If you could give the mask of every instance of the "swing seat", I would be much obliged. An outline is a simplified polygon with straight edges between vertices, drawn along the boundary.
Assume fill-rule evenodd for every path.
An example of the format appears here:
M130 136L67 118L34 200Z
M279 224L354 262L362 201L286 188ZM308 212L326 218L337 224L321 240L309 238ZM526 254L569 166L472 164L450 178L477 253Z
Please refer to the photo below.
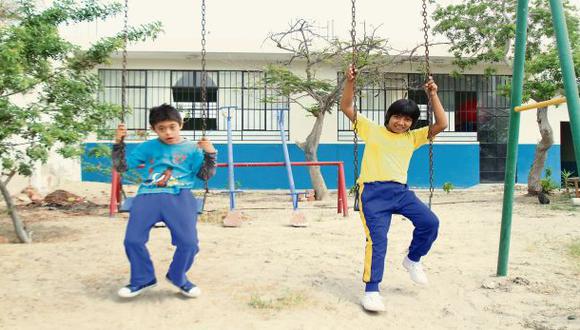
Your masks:
M124 199L120 207L119 208L119 212L122 213L130 212L134 198L135 197L128 197Z
M119 208L119 212L122 213L130 212L133 202L133 201L135 197L128 197L123 200L123 202ZM205 197L203 198L197 198L193 197L197 205L197 212L198 214L202 214L204 209L205 201Z

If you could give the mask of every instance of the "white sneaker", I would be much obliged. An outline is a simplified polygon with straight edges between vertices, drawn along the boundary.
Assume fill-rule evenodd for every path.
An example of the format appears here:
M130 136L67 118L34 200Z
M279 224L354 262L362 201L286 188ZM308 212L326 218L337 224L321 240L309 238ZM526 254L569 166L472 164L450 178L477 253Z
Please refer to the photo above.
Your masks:
M187 288L189 287L184 287L186 286L180 288L180 293L185 296L189 298L196 298L200 296L201 294L201 289L194 284L192 285L194 286Z
M365 293L361 300L361 304L366 311L373 312L382 312L386 310L384 305L383 300L379 292L365 292Z
M134 286L128 285L118 290L118 296L122 298L131 298L135 297L139 295L143 292L147 290L156 286L157 285L157 281L155 279L150 282L146 284L138 286Z
M419 284L424 285L428 284L428 280L426 275L422 267L422 266L421 262L415 262L411 260L407 257L405 257L402 264L405 269L409 272L410 277L415 283Z
M168 275L166 275L166 279L167 281L180 289L180 293L185 296L191 298L196 298L200 296L201 295L201 291L199 287L198 287L194 284L188 281L183 285L182 286L178 286L170 279Z

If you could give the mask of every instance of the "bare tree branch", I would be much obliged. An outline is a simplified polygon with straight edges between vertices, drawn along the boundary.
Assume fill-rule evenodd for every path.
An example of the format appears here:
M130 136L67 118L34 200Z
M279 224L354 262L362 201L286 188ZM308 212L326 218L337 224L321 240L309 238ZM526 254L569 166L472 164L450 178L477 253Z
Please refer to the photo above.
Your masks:
M2 174L5 176L6 176L6 181L5 179L3 183L4 185L8 185L8 183L9 183L16 173L16 171L14 170L6 174Z
M285 69L271 68L272 76L268 75L270 85L279 90L293 102L311 113L316 119L312 129L310 133L304 142L296 142L298 147L304 151L306 160L316 161L318 148L325 115L331 112L340 96L345 77L341 76L336 80L321 79L317 77L317 68L323 65L328 65L342 67L349 63L355 47L356 62L358 69L365 69L369 76L378 77L370 79L361 79L357 82L362 84L373 79L383 84L385 71L395 63L404 62L405 58L401 54L393 55L395 53L407 54L407 52L397 52L389 45L387 41L379 37L378 31L380 26L369 29L365 26L363 34L353 43L339 40L335 38L321 35L315 26L302 18L289 24L287 31L269 34L265 40L272 42L277 48L289 53L289 59L281 62ZM309 174L318 199L326 194L326 187L319 169L312 169ZM290 72L290 66L300 60L301 77ZM294 65L293 70L299 67Z
M298 100L302 98L307 96L305 95L303 95L299 97L289 97L291 101L297 104L301 107L306 110L309 108Z

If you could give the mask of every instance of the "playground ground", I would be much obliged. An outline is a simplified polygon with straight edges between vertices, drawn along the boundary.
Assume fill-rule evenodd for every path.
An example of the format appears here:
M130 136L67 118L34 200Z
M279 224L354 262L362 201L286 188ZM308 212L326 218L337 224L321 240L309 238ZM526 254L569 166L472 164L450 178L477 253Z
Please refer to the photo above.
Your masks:
M21 201L20 212L33 236L34 244L13 244L14 235L10 221L4 214L0 219L0 329L370 329L580 329L580 210L564 200L553 200L550 205L540 205L535 198L524 197L523 187L518 187L514 209L509 274L505 279L495 277L501 215L502 185L485 185L449 193L436 191L433 208L441 220L439 238L424 262L431 283L426 287L414 286L400 264L411 236L412 226L408 220L396 215L392 223L385 277L381 287L387 308L385 313L375 315L364 312L358 302L363 289L361 280L364 250L364 235L358 215L352 212L346 219L336 213L336 194L326 201L299 203L310 225L305 228L288 227L291 203L285 192L246 192L237 199L245 219L242 228L222 228L218 221L228 204L226 194L210 194L206 215L198 225L201 250L189 274L190 279L199 285L204 294L198 299L183 299L163 278L173 253L168 231L162 228L152 230L149 247L161 284L131 301L120 300L115 292L128 281L129 268L122 244L127 215L109 219L105 205L109 187L103 184L85 183L61 187L101 205L94 208L74 212L55 209L26 207ZM426 198L426 191L419 191L418 196Z

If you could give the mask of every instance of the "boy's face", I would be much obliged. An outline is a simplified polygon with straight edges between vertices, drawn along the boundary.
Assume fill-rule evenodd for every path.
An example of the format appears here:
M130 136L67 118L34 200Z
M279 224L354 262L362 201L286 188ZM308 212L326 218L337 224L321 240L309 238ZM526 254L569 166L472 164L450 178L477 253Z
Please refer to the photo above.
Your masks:
M160 137L161 141L167 144L176 144L181 142L181 138L180 133L182 126L182 124L172 120L165 120L167 121L162 121L154 125L151 129Z
M388 122L387 127L391 132L399 134L402 133L407 132L410 128L413 122L412 118L411 117L398 114L395 114L390 117Z

